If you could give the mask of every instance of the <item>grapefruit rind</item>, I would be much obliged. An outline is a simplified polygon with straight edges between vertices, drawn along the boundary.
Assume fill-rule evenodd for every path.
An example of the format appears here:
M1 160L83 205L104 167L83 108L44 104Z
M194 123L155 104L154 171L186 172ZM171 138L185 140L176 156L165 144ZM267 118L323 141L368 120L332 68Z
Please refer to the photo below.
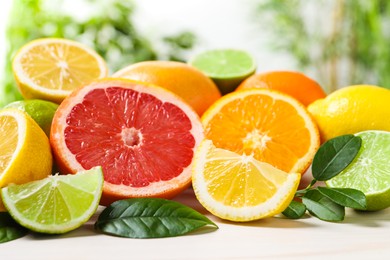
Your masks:
M160 101L172 103L178 107L189 117L192 124L191 134L195 140L195 144L193 149L194 151L203 138L203 129L198 116L182 99L166 89L147 83L121 78L106 78L95 81L73 92L61 103L53 119L53 122L50 141L52 145L54 154L58 163L61 172L67 172L74 173L84 169L76 159L75 155L70 152L65 143L65 138L64 131L67 125L66 120L68 115L76 104L81 103L85 95L92 90L101 89L112 86L118 86L131 89L135 91L145 93L157 97ZM116 200L132 197L153 197L170 198L176 195L188 187L191 182L191 173L192 163L183 169L182 173L170 180L152 183L146 187L132 187L121 184L113 184L105 181L103 191L102 204L106 205Z

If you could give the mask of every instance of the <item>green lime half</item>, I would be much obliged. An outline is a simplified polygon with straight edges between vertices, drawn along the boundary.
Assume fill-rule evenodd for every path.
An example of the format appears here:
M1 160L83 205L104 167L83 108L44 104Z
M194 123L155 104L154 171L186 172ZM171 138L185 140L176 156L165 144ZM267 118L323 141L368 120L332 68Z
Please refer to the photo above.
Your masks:
M225 94L234 91L237 86L245 79L256 72L256 65L255 61L251 55L245 51L232 49L219 49L217 50L210 50L201 53L192 58L189 62L190 65L200 70L213 80L220 90L222 94Z
M53 117L58 107L58 104L43 100L33 99L31 100L25 100L12 102L5 106L5 108L16 108L25 112L35 120L41 128L42 128L48 137L50 134L50 130Z
M58 234L67 232L76 229L90 219L96 210L98 206L102 192L103 184L103 175L101 167L96 167L90 170L80 172L74 175L61 175L51 176L45 179L31 182L19 185L9 185L1 190L1 195L5 206L11 215L20 225L37 232L53 234Z
M341 188L353 188L361 191L366 195L367 201L367 210L371 211L384 209L390 206L390 132L384 131L370 131L359 132L355 135L362 137L362 145L356 157L349 166L336 176L330 180L326 182L327 186Z

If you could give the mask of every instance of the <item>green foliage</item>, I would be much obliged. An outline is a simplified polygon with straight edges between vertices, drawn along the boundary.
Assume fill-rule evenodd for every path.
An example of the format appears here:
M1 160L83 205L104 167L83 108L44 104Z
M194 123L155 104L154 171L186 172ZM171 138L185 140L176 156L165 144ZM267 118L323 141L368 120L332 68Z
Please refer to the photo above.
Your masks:
M182 56L184 51L192 49L193 46L196 41L196 37L192 32L186 31L178 34L177 35L169 36L163 38L164 42L168 44L170 48L169 53L169 59L172 60L177 61L181 61L183 60Z
M350 164L354 159L358 153L360 149L362 141L360 137L349 134L347 135L343 135L329 140L320 147L316 153L312 165L312 172L313 176L316 180L323 181L328 180L332 178L338 174Z
M120 200L113 203L102 212L95 224L95 228L107 234L116 236L132 238L157 238L178 236L183 235L205 226L209 226L214 229L218 229L217 225L206 217L193 209L180 203L171 200L152 198L136 198L134 199Z
M24 236L28 233L27 229L21 226L12 218L8 212L0 212L0 244L14 240Z
M256 16L260 25L271 32L272 46L278 50L284 50L293 56L297 62L299 69L309 71L314 69L321 84L329 92L346 85L361 84L375 84L383 87L390 88L390 58L390 35L389 31L390 21L390 3L386 0L319 0L315 1L305 0L293 0L289 1L279 0L255 0L257 5Z
M45 37L55 37L72 39L83 43L95 49L107 62L111 71L115 71L129 64L145 60L154 60L159 58L159 53L155 51L148 40L138 31L133 22L133 15L135 8L133 1L111 0L80 0L77 5L82 9L75 12L69 2L62 0L14 0L7 26L6 38L7 42L6 70L4 76L4 82L0 88L0 108L8 103L22 98L16 88L12 73L11 62L12 58L20 47L33 39ZM191 49L195 41L195 36L187 31L176 35L170 36L163 40L169 51L167 59L182 60L182 50Z
M302 202L292 201L283 213L287 218L296 219L302 217L307 210L313 215L324 221L343 221L345 214L345 207L362 210L366 209L367 204L365 194L358 190L347 188L334 188L324 187L312 188L317 181L326 181L336 176L353 161L361 147L361 138L353 135L344 135L329 140L321 146L315 155L312 167L313 180L307 188L297 191L295 197L302 199Z

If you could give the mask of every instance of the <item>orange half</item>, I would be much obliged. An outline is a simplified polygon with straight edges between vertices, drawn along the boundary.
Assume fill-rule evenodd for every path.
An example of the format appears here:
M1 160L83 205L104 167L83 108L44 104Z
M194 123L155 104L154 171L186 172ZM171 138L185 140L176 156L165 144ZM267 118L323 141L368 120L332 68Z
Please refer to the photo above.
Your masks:
M278 91L266 89L250 89L231 93L221 98L208 109L202 117L202 121L205 131L205 137L213 141L215 147L226 149L240 154L251 155L256 159L260 161L266 162L286 172L295 172L304 173L311 163L315 153L320 145L319 133L317 127L304 106L295 99Z

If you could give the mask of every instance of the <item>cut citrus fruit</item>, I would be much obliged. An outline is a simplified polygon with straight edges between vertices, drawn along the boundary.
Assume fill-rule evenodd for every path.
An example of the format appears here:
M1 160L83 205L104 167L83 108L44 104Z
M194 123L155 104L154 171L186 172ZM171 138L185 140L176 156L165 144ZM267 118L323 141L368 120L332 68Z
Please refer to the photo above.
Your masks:
M312 115L318 126L321 136L323 142L338 136L348 134L354 134L362 131L371 130L379 130L390 131L390 111L389 107L390 101L390 90L382 87L367 85L356 85L342 88L328 95L326 98L317 100L308 106L308 110Z
M252 88L267 88L277 90L292 96L302 103L303 105L307 106L313 102L318 99L325 98L326 94L322 88L317 82L303 74L299 72L291 71L270 71L272 72L262 73L256 74L249 77L238 86L236 90L240 90Z
M5 205L12 217L21 225L34 231L43 233L58 234L67 232L76 229L89 220L98 207L103 185L103 176L101 167L96 167L88 171L79 172L77 175L50 176L44 179L18 185L9 185L1 190L1 195Z
M389 166L390 156L390 132L384 131L370 131L359 132L355 135L362 137L362 145L355 159L340 173L326 183L329 187L346 188L353 188L361 191L366 194L367 204L367 210L381 210L390 207L390 170Z
M107 204L119 199L134 197L155 197L170 198L187 188L190 184L191 178L191 167L195 148L203 137L203 130L198 115L183 101L171 92L159 87L144 83L123 79L102 79L75 91L61 103L54 117L52 126L51 139L52 148L60 169L65 172L73 173L99 165L103 168L105 182L102 200L102 204Z
M257 161L252 155L242 155L226 150L215 147L211 141L206 139L201 144L196 154L193 171L193 186L195 194L201 204L213 214L223 219L235 221L250 221L273 216L282 212L289 204L293 198L299 184L301 176L299 173L287 173L280 170L267 163Z
M233 92L224 96L208 109L202 117L202 122L204 126L206 138L212 140L216 147L226 149L244 155L253 155L255 159L269 163L283 171L288 172L296 172L303 173L310 165L316 151L320 144L318 129L305 108L302 104L293 98L283 93L267 89L251 89Z
M23 100L12 102L5 106L5 108L16 108L27 113L28 115L32 117L37 124L43 129L47 136L50 136L50 132L52 120L54 114L58 107L58 104L49 101L34 99L32 100Z
M0 188L4 187L12 183L20 184L44 178L51 174L52 164L52 155L48 138L43 131L32 118L20 110L9 108L0 111ZM0 211L4 210L1 199L0 200Z
M59 103L76 88L87 84L96 79L107 76L108 70L104 60L93 50L88 47L76 42L70 40L53 38L45 38L33 41L23 46L16 55L13 61L13 71L21 93L25 99L41 99Z
M254 73L257 67L255 61L251 55L245 51L233 49L218 49L216 50L211 50L203 52L197 55L190 60L189 64L203 72L214 81L219 88L222 94L226 94L232 91L245 79Z
M212 104L221 97L221 95L217 87L211 79L210 79L198 70L182 62L166 61L145 61L143 62L135 63L113 74L113 77L127 78L130 79L150 83L162 87L171 91L182 98L185 101L200 115Z

